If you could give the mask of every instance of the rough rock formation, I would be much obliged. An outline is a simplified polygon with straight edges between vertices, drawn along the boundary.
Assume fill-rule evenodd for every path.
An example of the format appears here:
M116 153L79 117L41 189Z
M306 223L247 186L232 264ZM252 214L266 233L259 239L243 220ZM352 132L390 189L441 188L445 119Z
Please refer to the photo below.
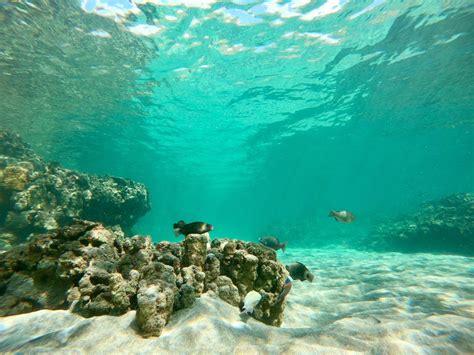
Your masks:
M247 243L239 240L215 239L207 256L212 255L218 259L220 274L226 278L218 277L215 282L206 283L207 289L216 289L220 297L231 304L235 302L237 295L232 285L236 286L241 302L249 291L255 290L262 295L262 299L255 310L254 317L264 323L275 326L281 326L284 304L275 302L282 289L287 273L283 265L277 261L275 251L257 243ZM216 272L211 266L206 274L211 278ZM213 261L215 270L218 264ZM228 283L227 277L232 283Z
M470 256L474 256L474 194L470 193L456 194L425 204L414 214L402 217L390 223L386 223L379 226L366 238L359 243L361 248L380 251L421 252L449 253Z
M32 233L43 233L69 223L74 219L89 219L99 221L107 225L119 224L124 230L129 230L138 219L150 209L148 193L144 185L125 179L113 177L102 177L83 174L60 167L58 163L46 163L21 140L19 136L5 131L0 131L0 249L6 249L10 246L23 241Z
M72 225L32 237L27 243L16 246L0 255L0 316L12 315L42 309L69 309L86 317L102 315L121 315L132 309L136 310L136 322L143 336L159 336L174 311L192 306L196 298L206 292L222 299L233 306L240 306L247 292L255 290L263 295L262 300L256 308L254 317L267 324L277 326L281 325L284 303L275 303L287 274L283 265L277 261L275 252L261 245L234 240L214 240L211 249L207 249L208 235L188 235L182 243L161 242L154 246L149 237L135 236L127 239L119 228L105 228L102 224L84 221L75 221Z

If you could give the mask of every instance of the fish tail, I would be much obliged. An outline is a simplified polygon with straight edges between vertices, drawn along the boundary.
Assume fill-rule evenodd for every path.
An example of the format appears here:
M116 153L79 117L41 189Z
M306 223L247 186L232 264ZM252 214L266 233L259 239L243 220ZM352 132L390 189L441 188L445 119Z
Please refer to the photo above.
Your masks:
M185 225L185 222L182 220L178 221L178 222L173 224L173 228L177 228L181 227Z
M182 220L181 220L176 223L173 224L174 232L175 236L178 237L181 233L181 229L185 224L186 223Z
M288 242L287 241L283 243L282 242L281 247L282 251L285 252L286 250L287 244Z
M277 304L283 301L289 293L291 291L292 285L293 284L287 284L289 285L285 285L283 289L279 295L278 296L276 302Z

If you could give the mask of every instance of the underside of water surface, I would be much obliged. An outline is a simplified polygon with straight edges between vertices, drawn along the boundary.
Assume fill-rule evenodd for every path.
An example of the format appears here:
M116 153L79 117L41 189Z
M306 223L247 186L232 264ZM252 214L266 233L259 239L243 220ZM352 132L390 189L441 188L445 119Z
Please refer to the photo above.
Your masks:
M180 219L187 221L202 220L215 224L217 233L253 240L273 226L315 224L316 228L295 233L293 243L306 239L300 246L319 243L345 232L326 217L331 209L353 211L358 219L350 234L384 219L415 210L419 204L454 193L474 191L473 142L473 8L469 1L289 1L129 1L37 1L1 2L0 125L17 133L46 159L83 172L122 176L147 184L154 209L138 225L137 232L151 234L156 241L172 238L171 224Z
M283 353L473 353L474 339L474 4L468 0L435 1L341 0L0 0L0 323L0 351L11 351L156 352ZM254 290L263 298L245 323L239 313ZM300 261L311 277L294 275L288 266ZM292 288L288 295L283 294L288 281ZM204 224L183 226L199 220Z

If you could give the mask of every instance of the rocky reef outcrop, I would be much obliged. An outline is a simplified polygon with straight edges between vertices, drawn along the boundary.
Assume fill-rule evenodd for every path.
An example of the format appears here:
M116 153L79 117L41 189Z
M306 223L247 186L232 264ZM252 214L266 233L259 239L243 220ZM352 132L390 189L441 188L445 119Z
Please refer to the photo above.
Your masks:
M107 228L98 222L76 221L69 226L34 236L26 243L14 247L0 255L0 315L4 316L28 312L41 309L69 309L85 317L104 315L121 315L130 310L136 310L136 323L143 336L159 336L174 311L192 306L196 298L205 293L217 297L234 306L240 306L246 294L253 289L263 296L254 313L255 318L269 325L278 326L282 323L284 302L276 302L277 296L281 292L287 273L283 265L277 261L275 252L259 244L227 239L213 239L210 250L208 245L209 235L188 235L182 243L162 242L154 245L149 237L136 236L127 238L119 227Z
M119 225L125 230L129 230L141 216L150 210L148 191L144 185L127 179L113 177L88 175L60 167L58 163L47 163L42 159L22 141L18 135L4 131L0 131L0 249L4 249L23 241L32 233L43 233L70 223L75 219L90 219L109 225Z
M416 212L410 215L403 216L389 223L381 224L368 236L359 243L360 248L379 251L422 252L449 253L470 256L474 256L474 194L469 193L451 195L425 204Z

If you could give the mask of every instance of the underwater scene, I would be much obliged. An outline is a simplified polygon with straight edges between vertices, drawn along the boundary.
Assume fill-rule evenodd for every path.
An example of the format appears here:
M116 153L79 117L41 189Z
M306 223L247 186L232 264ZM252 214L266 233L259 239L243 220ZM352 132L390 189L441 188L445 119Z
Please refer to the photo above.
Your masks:
M0 0L0 353L118 354L474 354L474 3L469 0L59 0Z

